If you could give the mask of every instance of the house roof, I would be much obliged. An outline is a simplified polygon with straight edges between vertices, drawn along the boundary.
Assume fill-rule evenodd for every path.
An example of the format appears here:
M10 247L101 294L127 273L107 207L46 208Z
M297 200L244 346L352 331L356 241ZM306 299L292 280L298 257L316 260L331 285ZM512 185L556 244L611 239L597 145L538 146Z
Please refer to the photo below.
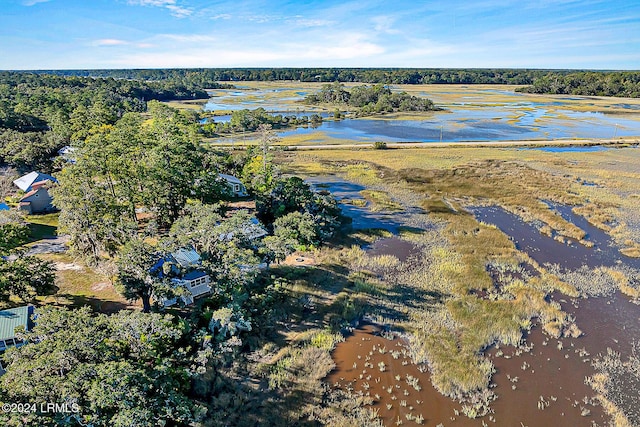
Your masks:
M178 264L178 266L174 265L171 268L173 273L179 274L183 268L186 269L200 263L201 259L200 255L192 248L181 248L169 254L163 258L158 259L156 263L149 269L149 272L154 274L158 273L159 277L164 277L163 266L166 262Z
M188 248L181 248L171 253L171 255L180 266L184 267L188 267L201 261L201 257L195 250L191 248L187 249Z
M29 315L33 313L33 306L22 306L14 308L0 311L0 340L2 340L15 337L15 328L19 326L24 326L28 331L29 321Z
M207 276L207 273L202 271L194 270L189 272L182 277L182 280L187 280L189 281L197 279L202 277Z
M0 211L5 210L10 210L9 206L5 203L3 202L1 203L0 204Z
M53 176L45 174L35 171L33 171L13 181L14 184L19 188L24 191L30 191L33 184L42 181L48 180L52 182L58 182Z
M238 184L243 185L242 181L241 181L237 178L231 175L225 174L218 174L218 176L222 178L228 182L234 184Z

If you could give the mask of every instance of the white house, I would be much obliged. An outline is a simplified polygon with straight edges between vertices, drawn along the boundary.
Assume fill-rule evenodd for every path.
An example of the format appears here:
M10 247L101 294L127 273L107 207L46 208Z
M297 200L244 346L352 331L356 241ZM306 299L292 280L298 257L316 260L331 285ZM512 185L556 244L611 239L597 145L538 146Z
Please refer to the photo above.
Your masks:
M176 287L182 287L186 291L184 295L180 296L186 306L194 303L195 298L210 293L212 290L210 283L210 278L208 274L197 269L201 263L201 258L199 254L191 248L182 248L173 252L165 258L158 261L151 270L153 272L158 271L161 278L163 274L163 265L168 262L172 264L172 270L178 277L170 279ZM177 304L177 298L170 299L163 299L162 304L167 307Z
M20 200L19 209L25 211L29 214L50 212L56 209L52 204L52 198L48 192L48 188L58 181L53 176L33 171L13 181L15 185L26 193Z
M237 178L231 175L225 174L218 174L219 178L223 179L227 184L230 188L232 192L235 197L244 197L248 196L246 188L242 182Z
M225 240L230 241L238 233L246 238L251 241L263 238L268 234L267 230L265 229L257 218L251 217L248 221L242 224L241 227L234 231L227 233L220 234L218 237L221 240Z
M208 294L212 291L210 284L210 276L204 272L196 270L194 270L185 274L181 277L172 279L170 280L174 283L176 287L181 286L187 291L184 295L180 296L185 305L193 304L196 297ZM177 298L163 300L163 306L168 307L177 304Z

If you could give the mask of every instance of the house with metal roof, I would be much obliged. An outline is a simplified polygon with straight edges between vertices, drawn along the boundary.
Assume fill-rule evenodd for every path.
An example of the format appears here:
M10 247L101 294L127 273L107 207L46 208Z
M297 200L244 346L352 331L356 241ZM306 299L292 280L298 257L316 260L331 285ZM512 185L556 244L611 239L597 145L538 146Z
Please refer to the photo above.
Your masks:
M34 306L23 306L0 311L0 353L13 346L19 347L25 343L23 341L16 337L16 329L23 326L25 331L29 331L32 325L31 317L34 312Z
M15 185L20 189L25 192L30 192L34 184L46 181L50 181L52 183L57 183L57 179L50 175L41 173L36 171L33 171L13 181L14 185Z
M28 192L20 199L19 208L21 211L25 211L28 215L39 213L46 213L54 211L55 209L52 203L54 201L48 191L48 186L51 182L47 180L45 181L40 181L35 183L31 186L32 190Z
M56 178L50 175L41 173L36 171L33 171L13 181L15 185L26 193L20 200L19 209L25 211L29 214L50 212L55 210L52 202L52 198L48 191L49 187L57 182Z
M184 288L187 292L180 297L186 306L194 303L195 298L210 293L212 289L210 283L210 276L197 268L201 266L201 256L192 248L180 248L159 261L152 267L151 272L156 273L158 277L162 277L166 274L175 275L171 280L175 286ZM177 303L177 298L165 299L161 302L166 308ZM165 264L171 265L168 272L165 268Z

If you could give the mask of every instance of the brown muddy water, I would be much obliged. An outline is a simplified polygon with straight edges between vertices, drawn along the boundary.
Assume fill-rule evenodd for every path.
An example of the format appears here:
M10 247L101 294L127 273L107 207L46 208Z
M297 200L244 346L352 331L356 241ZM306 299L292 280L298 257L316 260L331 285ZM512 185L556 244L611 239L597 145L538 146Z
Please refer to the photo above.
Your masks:
M633 342L640 341L640 306L631 303L627 297L616 291L600 297L574 299L558 294L550 296L573 316L583 333L582 337L553 339L543 334L539 326L534 326L526 338L527 351L510 347L492 347L485 353L494 363L496 369L491 388L498 398L491 406L494 413L473 421L462 414L460 405L439 394L431 384L428 370L411 362L406 342L400 339L389 340L377 334L378 328L369 325L355 331L332 353L337 366L327 379L330 384L367 395L374 399L372 409L377 411L385 425L468 426L488 425L541 427L552 426L608 426L609 419L595 398L595 393L585 382L585 378L594 374L592 359L610 348L620 353L624 361L631 352ZM539 232L536 226L525 222L517 216L495 207L474 208L473 213L484 222L495 224L514 241L519 250L527 253L540 264L552 263L569 272L585 265L591 268L602 266L626 266L636 269L640 261L621 255L609 236L563 206L555 206L557 212L585 230L594 247L588 248L576 242L560 243ZM416 248L397 237L376 241L366 249L373 255L391 254L406 262ZM640 391L633 385L617 400L633 425L640 425L637 415L640 404ZM417 388L408 383L417 381Z
M379 327L367 325L356 330L334 349L333 356L336 367L327 379L328 383L337 387L370 396L374 401L371 408L377 412L386 425L398 425L399 420L404 425L418 425L422 416L422 425L433 426L442 423L448 425L455 420L462 426L474 426L481 425L478 420L469 420L461 414L457 416L455 411L460 411L460 405L438 393L431 385L429 373L425 366L418 366L412 362L406 344L400 339L390 340L378 335ZM412 378L418 379L417 388L407 382Z
M593 394L583 383L584 378L595 373L591 365L591 359L607 352L608 347L621 354L623 361L631 354L633 343L640 341L640 308L617 290L598 297L572 299L555 293L552 298L560 302L563 310L574 316L577 325L584 332L582 337L558 340L548 339L536 327L526 341L534 345L532 353L521 357L534 357L538 367L535 375L530 375L538 384L534 392L545 398L540 385L548 383L549 389L558 394L562 393L567 401L572 400L575 405L581 394L583 400L576 406L591 411L588 418L602 425L597 419L601 417L602 410L585 406L589 396ZM592 269L602 266L613 267L617 266L637 270L640 266L640 259L627 257L621 254L609 235L588 223L584 218L573 213L570 207L552 203L552 208L565 219L580 227L587 233L587 239L595 245L591 249L576 242L560 243L539 232L535 225L525 222L519 217L496 207L473 208L472 212L478 219L495 225L511 238L519 250L525 252L540 264L558 264L563 271L574 271L584 266ZM640 402L640 390L635 384L617 398L633 425L640 425L640 419L637 415ZM495 363L498 370L514 371L513 362L499 362L496 358ZM540 375L542 370L557 365L559 371L547 379ZM508 399L499 399L494 406L498 414ZM559 398L549 404L547 411L557 405ZM501 384L499 374L495 380L499 391ZM562 418L563 426L567 418ZM516 382L516 391L520 388ZM546 362L548 366L539 365ZM571 396L565 394L570 390Z
M395 237L388 238L377 239L376 241L364 248L370 256L391 255L395 256L402 262L406 262L411 258L419 253L419 249L417 245L411 242Z

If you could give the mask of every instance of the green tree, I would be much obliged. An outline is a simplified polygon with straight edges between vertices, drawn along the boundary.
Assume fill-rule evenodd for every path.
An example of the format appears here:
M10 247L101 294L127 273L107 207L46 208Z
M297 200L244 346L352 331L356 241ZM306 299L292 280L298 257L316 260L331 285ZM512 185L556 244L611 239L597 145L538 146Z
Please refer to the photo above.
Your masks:
M47 295L51 293L55 290L55 269L52 263L33 256L28 256L23 253L18 253L12 260L0 260L0 300L8 301L10 297L17 297L26 302L33 302L38 295Z
M114 255L119 247L135 232L135 225L127 214L127 206L120 201L106 183L94 175L93 162L86 162L80 161L76 164L64 169L58 176L59 184L51 190L55 206L61 210L59 218L60 226L59 232L70 236L70 245L78 253L94 261L100 258L102 251Z
M277 142L277 138L270 125L262 125L257 128L260 134L260 144L258 148L258 152L252 150L250 159L244 166L242 173L243 181L249 190L255 194L265 194L272 190L277 180L279 173L278 169L273 161L273 156L271 153L271 147Z
M65 403L77 412L71 413L36 412L27 414L0 413L0 424L10 426L34 425L43 426L76 425L92 425L97 427L152 426L164 425L187 426L199 420L200 405L190 397L191 378L197 373L202 373L211 351L203 332L191 330L188 325L169 316L125 311L110 316L94 313L87 307L75 311L45 306L39 309L37 322L32 331L23 335L29 344L5 352L4 360L7 371L0 379L0 386L4 402L38 402Z
M22 245L28 241L30 234L29 228L22 216L13 211L0 211L0 256L8 255L12 250Z
M145 154L145 163L146 169L144 177L147 183L147 188L143 195L143 203L154 213L159 224L169 226L177 219L188 198L192 196L194 185L202 169L203 152L197 143L195 124L189 122L187 117L176 110L159 103L149 103L149 109L152 118L151 123L143 127L143 137L147 142L149 148Z
M93 127L82 146L78 146L75 164L67 165L59 175L60 186L53 191L54 203L61 211L60 220L61 230L71 236L71 245L78 252L97 260L103 250L112 255L139 229L138 211L145 211L152 214L151 220L166 229L178 218L188 199L193 197L208 202L214 202L224 196L224 188L217 180L217 172L204 169L205 153L196 142L193 118L159 103L149 103L150 118L144 121L138 113L125 114L116 124Z
M117 288L122 295L129 300L134 301L140 299L143 304L143 311L148 313L151 309L151 298L168 298L172 297L173 288L170 282L166 277L163 279L159 277L161 271L151 271L157 262L164 257L162 253L160 253L152 246L141 239L135 238L125 244L122 248L120 252L116 263L118 268L117 281Z
M302 248L317 245L320 241L320 237L318 227L315 219L310 213L306 212L303 213L295 211L276 219L274 223L274 236L278 237L286 241L292 242L293 246L297 248Z

